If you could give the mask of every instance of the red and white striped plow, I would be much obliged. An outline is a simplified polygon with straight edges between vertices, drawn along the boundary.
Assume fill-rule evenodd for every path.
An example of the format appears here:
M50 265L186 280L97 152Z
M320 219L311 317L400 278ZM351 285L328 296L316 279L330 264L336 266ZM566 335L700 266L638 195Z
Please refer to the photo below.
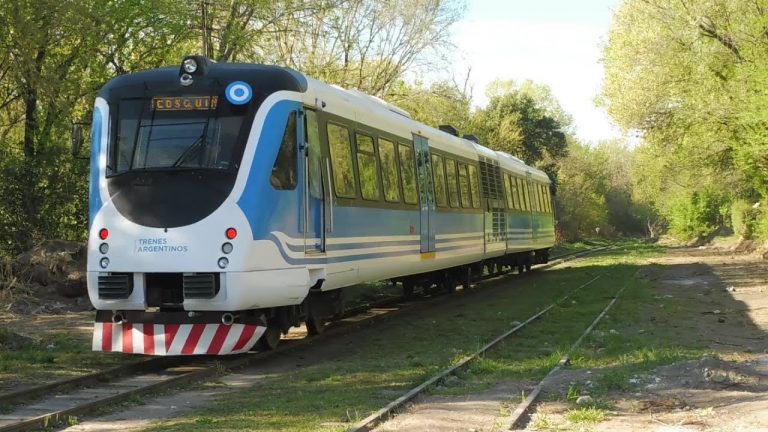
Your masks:
M94 327L92 351L115 352L162 356L181 355L224 355L248 352L256 343L265 331L265 327L252 324L238 324L226 325L218 323L214 324L155 324L96 322Z

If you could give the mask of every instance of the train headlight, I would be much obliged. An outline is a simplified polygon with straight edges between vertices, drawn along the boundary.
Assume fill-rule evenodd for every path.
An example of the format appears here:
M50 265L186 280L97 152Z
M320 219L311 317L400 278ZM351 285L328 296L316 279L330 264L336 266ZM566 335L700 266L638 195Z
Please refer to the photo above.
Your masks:
M228 242L223 244L221 249L224 254L228 254L232 252L233 248L233 244Z
M108 267L110 260L106 257L105 257L100 260L100 266L102 269L106 269Z
M228 266L229 262L227 258L225 257L221 257L218 261L218 265L221 269L225 269Z
M106 243L101 243L99 246L99 251L103 254L107 254L109 249L109 245Z
M192 58L188 58L183 61L182 66L184 71L190 74L192 74L196 72L198 68L197 62Z
M187 73L185 73L181 75L180 80L180 84L183 86L188 86L192 84L193 83L193 79L191 75Z

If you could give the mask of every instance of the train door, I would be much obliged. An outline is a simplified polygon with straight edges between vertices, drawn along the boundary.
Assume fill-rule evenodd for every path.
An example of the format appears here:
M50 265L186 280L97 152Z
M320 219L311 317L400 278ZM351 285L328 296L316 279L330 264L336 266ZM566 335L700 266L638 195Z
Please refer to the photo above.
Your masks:
M299 183L301 187L302 210L301 214L304 237L304 245L305 253L319 253L325 251L325 230L323 229L325 216L325 189L323 184L322 165L322 155L317 115L315 111L310 109L302 110L304 121L298 123L300 130L298 136L303 138L302 153L303 157L299 158L300 167L299 172L302 177Z
M414 134L413 139L417 170L417 179L419 195L420 211L420 224L421 252L435 252L435 203L433 178L430 155L427 138Z

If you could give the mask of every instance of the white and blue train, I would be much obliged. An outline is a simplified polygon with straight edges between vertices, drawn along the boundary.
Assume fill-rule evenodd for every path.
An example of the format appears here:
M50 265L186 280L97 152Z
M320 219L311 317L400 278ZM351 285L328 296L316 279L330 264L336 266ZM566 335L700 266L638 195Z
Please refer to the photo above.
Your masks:
M342 288L364 282L387 279L403 284L405 290L436 285L452 290L488 265L516 265L520 271L546 261L555 238L548 176L510 155L490 150L472 141L415 121L405 112L374 97L319 82L287 68L247 64L220 64L192 55L177 66L120 76L106 84L96 99L92 125L88 270L88 292L97 313L93 341L93 350L156 355L229 354L248 351L257 343L273 348L287 329L305 322L310 333L320 332L326 319L342 310Z

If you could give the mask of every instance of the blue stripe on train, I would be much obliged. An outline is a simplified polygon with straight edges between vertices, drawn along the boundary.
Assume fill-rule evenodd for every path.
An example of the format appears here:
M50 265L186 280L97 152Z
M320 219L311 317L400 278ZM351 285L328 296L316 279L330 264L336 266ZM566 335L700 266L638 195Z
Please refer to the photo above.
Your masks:
M89 185L89 229L93 222L95 215L101 209L102 205L99 187L100 169L99 159L101 150L101 137L102 119L103 115L100 108L96 107L93 113L91 136L90 172Z

